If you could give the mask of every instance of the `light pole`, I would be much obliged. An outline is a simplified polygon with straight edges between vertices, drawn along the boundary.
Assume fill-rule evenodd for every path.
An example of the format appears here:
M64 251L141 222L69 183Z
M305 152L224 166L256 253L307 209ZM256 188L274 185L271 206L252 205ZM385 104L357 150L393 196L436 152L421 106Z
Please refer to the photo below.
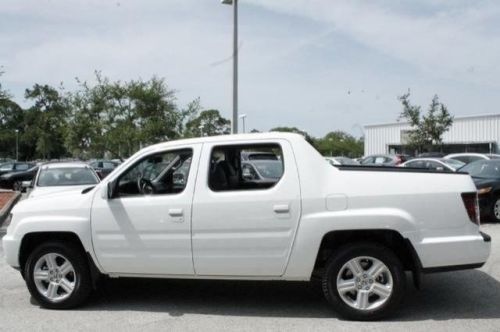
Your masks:
M18 159L19 155L18 157L19 151L19 130L17 129L15 129L16 135L16 161L18 161L19 157Z
M237 135L238 131L238 0L221 0L222 4L233 5L233 103L232 126L232 133Z
M246 114L242 114L238 117L242 119L242 130L244 134L246 132L245 127L245 120L247 116Z

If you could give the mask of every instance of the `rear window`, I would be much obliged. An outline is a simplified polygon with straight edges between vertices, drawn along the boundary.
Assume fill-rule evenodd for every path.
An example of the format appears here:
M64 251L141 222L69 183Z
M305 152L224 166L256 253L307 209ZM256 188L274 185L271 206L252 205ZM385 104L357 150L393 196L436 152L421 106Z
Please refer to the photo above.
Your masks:
M41 170L40 173L37 184L37 186L42 187L62 186L83 185L96 185L99 181L92 170L86 167L65 167L63 168L46 168Z

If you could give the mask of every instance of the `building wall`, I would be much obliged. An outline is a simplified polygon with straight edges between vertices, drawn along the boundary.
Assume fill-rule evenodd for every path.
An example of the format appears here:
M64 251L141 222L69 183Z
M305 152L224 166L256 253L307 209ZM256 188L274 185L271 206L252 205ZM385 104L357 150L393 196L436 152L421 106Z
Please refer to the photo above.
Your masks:
M455 117L453 124L449 131L443 135L443 143L448 144L454 143L461 144L495 142L500 146L500 114L494 114L490 115L461 117ZM388 145L399 145L404 143L401 140L401 131L411 129L407 122L371 125L364 126L365 140L364 151L365 155L384 153L388 153Z

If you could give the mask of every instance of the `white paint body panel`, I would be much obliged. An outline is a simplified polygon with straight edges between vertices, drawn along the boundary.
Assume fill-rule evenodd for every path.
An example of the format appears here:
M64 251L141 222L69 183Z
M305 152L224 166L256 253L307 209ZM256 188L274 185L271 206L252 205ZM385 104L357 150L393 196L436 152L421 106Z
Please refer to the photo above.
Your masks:
M213 137L163 143L143 149L122 164L92 191L86 194L74 192L23 200L14 208L12 222L2 240L8 265L19 266L19 249L21 241L27 233L43 231L67 231L77 234L101 271L112 276L127 276L193 278L309 280L322 239L328 232L340 230L392 230L398 232L412 244L424 268L484 263L489 255L490 244L484 241L479 232L479 227L469 221L460 193L476 191L469 175L433 173L385 172L341 170L330 165L300 136L292 134L269 133ZM216 193L207 189L207 178L209 153L213 145L251 143L278 143L284 148L285 174L276 186L267 190ZM179 195L114 199L106 199L106 186L137 160L151 153L185 147L193 148L194 154L186 190ZM169 219L168 209L182 209L184 219L180 222Z

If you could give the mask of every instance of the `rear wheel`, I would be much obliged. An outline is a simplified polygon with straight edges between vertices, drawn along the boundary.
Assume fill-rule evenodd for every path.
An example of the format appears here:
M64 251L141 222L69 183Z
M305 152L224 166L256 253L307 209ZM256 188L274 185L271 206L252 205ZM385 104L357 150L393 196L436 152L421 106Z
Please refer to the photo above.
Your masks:
M382 318L394 310L400 302L404 293L405 285L405 275L401 263L390 249L374 243L357 243L341 247L328 262L322 283L324 295L338 313L345 318L356 320L374 320Z
M41 306L52 309L68 309L79 305L85 301L91 292L91 280L88 265L85 257L81 251L75 246L70 243L62 242L45 243L36 248L30 255L25 266L25 275L28 288L32 296L39 302Z

